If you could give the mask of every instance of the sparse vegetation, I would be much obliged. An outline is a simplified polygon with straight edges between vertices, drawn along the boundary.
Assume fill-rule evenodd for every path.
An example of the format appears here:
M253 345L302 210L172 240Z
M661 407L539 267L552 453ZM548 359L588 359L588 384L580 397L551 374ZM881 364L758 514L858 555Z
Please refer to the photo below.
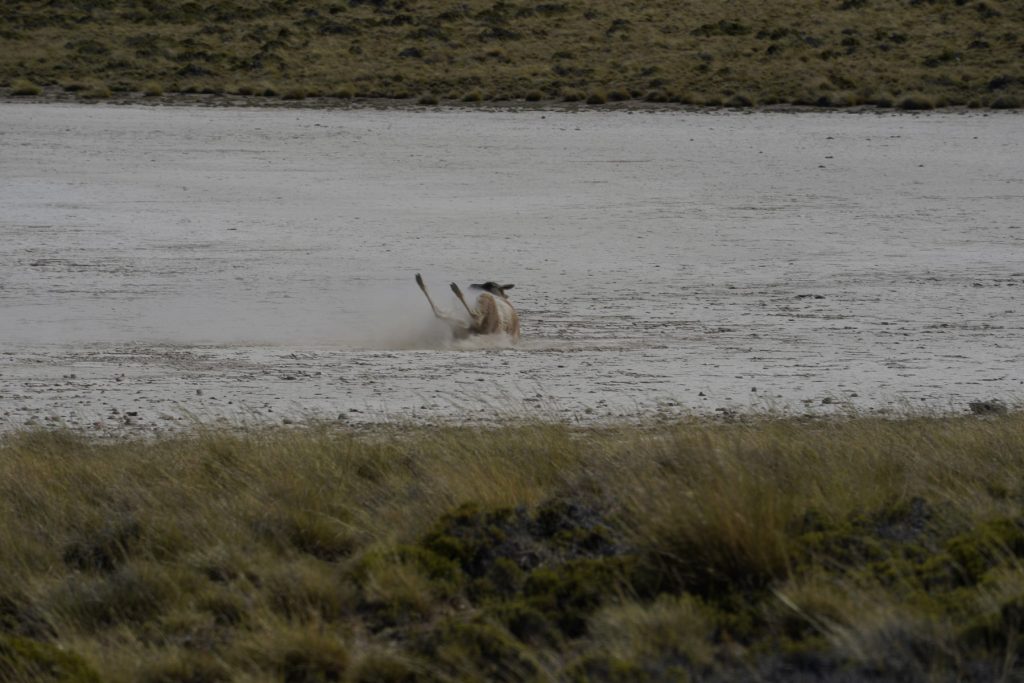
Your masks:
M989 106L994 109L1017 109L1021 108L1021 100L1015 97L1009 96L999 96L992 100Z
M62 82L102 82L121 98L152 90L145 85L152 82L168 93L221 93L225 83L263 83L252 95L335 94L340 77L351 84L352 95L365 98L412 98L417 93L450 93L453 100L535 101L636 100L743 106L743 102L833 107L906 101L1016 108L1024 97L1024 5L1010 0L909 0L894 4L863 0L838 0L815 4L784 1L614 3L607 1L468 0L456 5L433 0L313 1L289 4L271 0L190 0L50 3L37 0L13 0L0 8L0 85L10 94L19 81L31 81L51 96L84 97L90 90L58 91Z
M162 86L158 83L152 82L147 82L142 87L142 93L147 97L157 97L163 95L164 93Z
M84 87L74 89L80 98L88 100L105 99L113 95L111 88L104 84L99 83L95 83Z
M290 88L281 94L281 98L287 100L304 100L307 96L307 92L301 88Z
M11 88L11 95L16 96L36 96L42 94L42 89L38 86L30 81L22 79L14 82Z
M232 432L202 430L156 441L106 441L60 430L7 434L0 446L0 680L116 681L789 680L960 681L1014 680L1024 675L1018 653L1024 617L1024 414L1009 412L957 418L774 420L575 430L550 424L479 428L376 428L362 433L329 426Z
M920 93L911 93L900 99L898 105L900 109L909 110L929 110L935 108L935 104L932 99Z

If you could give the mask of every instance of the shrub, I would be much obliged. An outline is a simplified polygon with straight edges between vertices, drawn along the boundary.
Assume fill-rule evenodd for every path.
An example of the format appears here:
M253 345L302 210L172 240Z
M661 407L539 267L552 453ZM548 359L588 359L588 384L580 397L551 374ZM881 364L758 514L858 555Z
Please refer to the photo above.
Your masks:
M425 94L420 96L418 100L418 104L423 105L430 106L439 105L439 100L437 96L432 94Z
M1021 101L1015 97L1011 96L1000 96L991 102L990 107L994 109L1017 109L1021 107Z
M564 645L564 639L558 629L548 617L539 609L522 600L511 600L489 605L485 613L489 617L495 619L503 625L511 634L524 643L535 646L557 648Z
M1000 90L1006 88L1014 83L1016 79L1010 76L1004 74L993 78L987 83L986 88L990 91Z
M752 29L750 27L735 21L725 20L723 19L714 24L704 24L691 32L692 35L708 37L709 36L742 36L750 33Z
M842 97L835 93L828 92L817 96L813 98L812 106L823 108L831 108L844 106L844 101Z
M933 99L921 93L912 93L905 96L899 101L898 106L900 109L913 111L918 110L930 110L935 108L935 103Z
M526 602L549 618L567 637L574 638L583 635L586 631L587 618L628 583L628 561L617 558L577 559L557 567L536 569L528 578L523 588L523 594Z
M42 93L42 89L31 81L22 79L14 82L11 87L11 95L16 96L36 96Z
M894 105L894 98L890 95L886 93L881 93L868 100L869 103L881 108L892 108Z
M379 547L369 549L352 566L350 576L360 589L359 608L377 626L390 626L423 619L437 609L438 603L453 596L462 580L461 572L454 562L426 549L414 546L400 546L395 548Z
M154 81L148 81L142 87L142 91L145 97L153 97L162 96L164 92L163 86Z
M748 108L753 106L754 104L751 98L742 94L735 94L728 99L725 103L725 106L735 108Z
M602 92L593 92L587 96L586 103L592 105L599 105L607 103L607 95Z
M87 99L103 99L111 97L112 93L109 87L103 84L99 84L91 86L87 89L80 92L80 97Z

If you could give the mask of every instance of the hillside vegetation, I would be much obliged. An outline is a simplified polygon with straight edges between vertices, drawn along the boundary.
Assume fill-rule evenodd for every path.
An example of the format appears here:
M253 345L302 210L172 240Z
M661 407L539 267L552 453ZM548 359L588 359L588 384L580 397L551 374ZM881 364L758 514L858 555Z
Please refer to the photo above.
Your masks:
M231 433L204 430L158 441L102 441L64 432L36 431L7 435L0 449L0 681L165 682L248 681L1020 681L1024 670L1024 414L991 417L777 421L725 424L696 421L664 426L574 430L549 423L491 428L375 429L359 434L334 425Z
M0 83L10 95L61 94L93 98L192 93L297 99L312 97L406 98L426 104L449 101L577 101L595 104L629 100L739 106L787 103L816 106L876 105L927 108L935 106L1019 107L1024 97L1024 3L1014 0L656 0L651 2L590 0L9 0L0 5Z

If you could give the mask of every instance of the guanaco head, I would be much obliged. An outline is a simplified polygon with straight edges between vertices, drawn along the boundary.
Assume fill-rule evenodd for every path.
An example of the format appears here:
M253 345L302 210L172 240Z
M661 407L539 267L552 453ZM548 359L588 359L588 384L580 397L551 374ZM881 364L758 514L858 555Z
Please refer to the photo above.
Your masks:
M506 291L511 289L515 286L514 284L502 285L492 281L488 281L481 284L471 284L469 288L482 290L497 296L507 299Z

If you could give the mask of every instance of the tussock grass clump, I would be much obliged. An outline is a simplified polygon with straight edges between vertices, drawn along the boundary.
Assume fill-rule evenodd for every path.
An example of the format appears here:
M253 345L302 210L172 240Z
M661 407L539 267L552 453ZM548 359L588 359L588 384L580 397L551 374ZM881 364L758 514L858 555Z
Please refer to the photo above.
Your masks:
M275 638L269 643L264 655L277 674L278 680L289 681L340 681L344 679L349 666L350 656L349 651L342 640L319 629L303 629L297 628L285 633L282 639Z
M280 94L283 100L305 100L308 94L306 89L299 87L290 87Z
M881 108L892 108L894 105L895 99L890 93L882 93L872 97L867 102Z
M883 680L1011 680L1024 674L1012 653L1024 627L1024 414L1009 412L957 418L770 420L731 424L689 421L673 425L578 430L543 423L489 428L379 428L360 433L323 426L231 432L206 429L153 441L102 441L70 432L26 431L0 439L0 677L16 680L748 680L781 680L789 676Z
M21 79L11 84L11 95L16 96L39 96L42 92L42 88L29 80Z
M72 653L67 653L55 645L20 637L0 634L0 676L9 681L30 681L70 683L100 683L101 677L82 658Z
M735 94L725 101L725 106L733 108L748 108L754 106L753 100L748 96L741 94Z
M898 103L898 108L906 110L927 110L934 109L936 105L935 101L931 98L920 93L911 93L901 98Z
M94 84L78 91L79 96L84 99L91 100L105 99L110 98L113 94L110 87L104 84Z

